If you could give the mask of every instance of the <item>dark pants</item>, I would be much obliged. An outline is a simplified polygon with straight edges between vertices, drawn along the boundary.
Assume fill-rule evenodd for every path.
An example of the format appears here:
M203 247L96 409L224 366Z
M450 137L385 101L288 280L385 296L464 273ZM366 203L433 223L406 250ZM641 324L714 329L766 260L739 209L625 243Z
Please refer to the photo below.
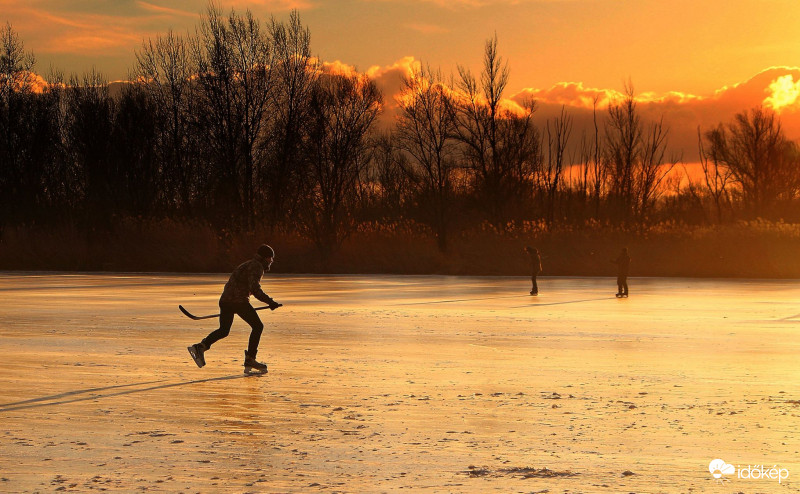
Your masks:
M208 349L214 343L228 336L233 322L234 315L238 315L251 326L251 331L248 348L248 354L253 358L257 353L260 339L264 326L255 309L248 303L235 303L233 304L221 302L219 304L221 310L219 320L221 326L201 341Z
M535 294L538 294L537 275L536 276L535 274L531 276L532 286L531 292Z
M618 288L618 292L619 294L628 295L628 291L627 276L618 276L617 280Z

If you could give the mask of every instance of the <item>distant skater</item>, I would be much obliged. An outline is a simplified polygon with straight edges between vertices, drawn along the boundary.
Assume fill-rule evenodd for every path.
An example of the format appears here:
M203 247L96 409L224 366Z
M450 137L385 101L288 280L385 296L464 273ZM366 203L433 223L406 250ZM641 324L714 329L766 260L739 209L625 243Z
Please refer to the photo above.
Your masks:
M256 311L250 303L250 295L267 304L271 311L281 306L265 293L260 286L260 281L265 271L269 271L275 256L274 250L269 245L260 245L254 258L241 264L234 270L226 284L219 300L220 313L219 318L219 328L212 332L199 343L189 346L188 351L199 368L205 365L204 353L208 351L214 343L228 336L233 322L234 315L238 315L251 326L248 348L245 352L244 366L246 374L252 371L263 373L267 371L267 365L256 361L256 357L262 331L264 326Z
M537 277L542 271L541 258L538 249L527 245L524 250L528 254L529 258L530 266L532 287L529 295L538 296L538 291Z
M610 262L617 264L617 279L618 291L615 297L628 297L628 289L627 278L629 273L630 259L627 248L623 248L617 258Z

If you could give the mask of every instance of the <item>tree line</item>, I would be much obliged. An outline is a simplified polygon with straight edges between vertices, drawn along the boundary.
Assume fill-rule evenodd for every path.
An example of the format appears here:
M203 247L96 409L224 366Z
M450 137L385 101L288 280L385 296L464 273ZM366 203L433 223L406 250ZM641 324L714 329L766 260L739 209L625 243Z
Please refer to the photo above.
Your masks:
M669 152L669 129L662 121L643 121L631 83L626 86L623 98L593 112L593 130L577 133L568 111L541 122L536 119L537 104L534 100L511 106L504 97L510 68L500 55L496 37L486 41L480 74L463 67L447 78L437 69L422 67L404 78L397 114L388 128L378 123L386 98L365 74L326 72L311 50L311 37L296 11L285 21L256 19L249 11L224 13L211 3L191 35L171 32L143 42L127 84L111 86L96 69L81 76L52 73L42 90L33 71L35 59L9 23L0 32L0 227L68 222L87 232L104 232L120 218L198 220L228 235L260 228L296 232L313 241L323 259L328 258L359 224L413 221L426 227L444 253L457 233L483 224L499 229L531 220L550 227L596 223L636 227L666 220L713 223L751 217L792 219L800 187L800 155L797 144L785 136L778 117L765 107L752 108L711 129L697 129L701 171L682 173L682 156Z

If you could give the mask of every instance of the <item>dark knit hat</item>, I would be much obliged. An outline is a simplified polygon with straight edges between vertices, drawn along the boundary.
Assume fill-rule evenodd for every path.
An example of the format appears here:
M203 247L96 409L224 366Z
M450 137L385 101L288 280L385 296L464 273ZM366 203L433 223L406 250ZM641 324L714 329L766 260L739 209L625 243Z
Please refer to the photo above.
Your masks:
M268 245L264 244L258 248L257 252L261 257L268 258L272 257L273 259L275 256L274 250Z

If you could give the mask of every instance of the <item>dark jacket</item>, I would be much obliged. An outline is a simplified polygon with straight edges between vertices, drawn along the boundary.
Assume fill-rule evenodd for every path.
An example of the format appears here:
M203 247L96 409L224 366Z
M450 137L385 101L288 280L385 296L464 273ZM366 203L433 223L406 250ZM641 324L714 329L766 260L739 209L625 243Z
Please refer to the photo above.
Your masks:
M618 269L618 273L617 273L619 277L627 277L629 273L630 260L630 256L625 252L621 252L617 259L613 261L617 265Z
M259 300L265 303L270 303L271 299L261 288L260 281L268 265L267 260L257 254L254 258L241 264L234 270L225 286L222 294L220 298L220 303L249 303L249 298L251 294Z
M542 271L542 267L540 254L535 252L530 251L532 252L528 252L530 258L530 262L531 276L535 276L539 275Z

